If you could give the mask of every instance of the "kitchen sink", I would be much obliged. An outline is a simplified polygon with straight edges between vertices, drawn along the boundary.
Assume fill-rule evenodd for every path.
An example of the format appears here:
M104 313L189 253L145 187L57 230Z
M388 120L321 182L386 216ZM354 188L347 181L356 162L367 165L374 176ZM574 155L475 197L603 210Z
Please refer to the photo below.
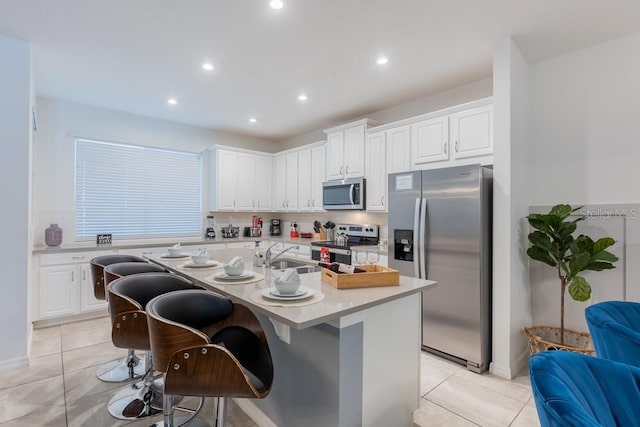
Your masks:
M320 271L321 267L317 265L316 261L310 261L306 262L299 259L282 257L275 260L271 262L270 267L273 269L280 270L284 271L284 270L289 268L293 268L297 269L299 274L310 273Z

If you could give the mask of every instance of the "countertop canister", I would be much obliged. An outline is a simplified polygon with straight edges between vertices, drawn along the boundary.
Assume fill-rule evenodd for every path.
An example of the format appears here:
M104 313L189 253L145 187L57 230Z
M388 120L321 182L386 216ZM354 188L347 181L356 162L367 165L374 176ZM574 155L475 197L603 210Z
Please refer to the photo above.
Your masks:
M45 242L47 246L54 247L60 246L62 242L62 236L63 232L61 228L56 224L51 224L45 231Z

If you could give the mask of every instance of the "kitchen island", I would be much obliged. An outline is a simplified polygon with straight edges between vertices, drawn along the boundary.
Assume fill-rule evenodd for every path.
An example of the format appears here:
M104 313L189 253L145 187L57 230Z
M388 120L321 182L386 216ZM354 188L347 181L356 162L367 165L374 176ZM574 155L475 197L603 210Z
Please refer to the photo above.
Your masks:
M256 292L272 286L272 272L265 267L252 267L254 251L244 249L228 249L210 252L212 259L224 263L236 256L242 256L248 269L264 274L264 280L249 284L213 284L207 279L220 270L199 270L178 268L185 261L172 261L155 254L148 256L149 260L192 280L204 287L249 307L257 314L267 336L274 363L275 375L271 394L264 400L238 400L239 405L251 415L259 419L260 425L295 426L411 426L413 422L412 412L418 408L420 379L421 292L435 285L434 281L422 280L401 276L399 286L339 290L321 281L319 272L301 274L301 285L323 294L325 298L315 304L298 307L283 307L264 305L251 298Z

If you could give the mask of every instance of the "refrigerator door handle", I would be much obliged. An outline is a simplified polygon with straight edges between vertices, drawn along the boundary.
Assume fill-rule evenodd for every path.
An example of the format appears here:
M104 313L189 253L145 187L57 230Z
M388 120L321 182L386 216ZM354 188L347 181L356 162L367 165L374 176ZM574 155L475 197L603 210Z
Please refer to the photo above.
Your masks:
M414 277L421 278L420 264L419 260L423 257L421 255L420 222L420 199L416 197L415 201L414 222L413 236L414 235L413 247L414 253Z
M426 264L426 225L426 221L427 199L423 197L421 203L420 215L420 219L419 242L421 250L420 263L421 279L427 279Z

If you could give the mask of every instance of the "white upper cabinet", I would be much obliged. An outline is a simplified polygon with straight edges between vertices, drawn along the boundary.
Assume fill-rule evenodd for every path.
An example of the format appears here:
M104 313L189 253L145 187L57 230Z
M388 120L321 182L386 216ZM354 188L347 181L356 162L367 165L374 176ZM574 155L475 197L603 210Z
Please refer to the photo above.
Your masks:
M216 211L271 211L271 186L272 156L263 153L229 149L216 147L210 151L210 183L209 210Z
M286 154L286 210L291 211L298 211L298 153L296 152Z
M274 162L274 186L273 191L275 195L273 209L277 211L298 211L298 152L286 152L277 155Z
M323 183L326 179L325 175L326 167L326 153L325 146L323 145L311 149L311 157L312 161L311 166L311 205L312 211L323 211Z
M216 210L223 211L233 211L238 209L238 191L239 187L238 176L239 169L238 164L238 152L223 150L217 150L216 157L216 169L215 182L217 199L215 202Z
M366 147L366 209L370 211L386 211L386 179L387 175L386 170L386 149L385 132L372 133L367 136Z
M386 156L387 160L386 169L387 174L407 171L411 169L411 130L409 126L402 126L397 128L391 129L386 131Z
M414 169L420 169L422 164L431 162L447 160L449 157L448 150L449 138L449 116L439 117L422 121L411 125L411 137L412 165Z
M454 148L453 153L455 158L462 158L489 155L493 153L493 105L486 105L456 113L451 116L451 138Z
M358 177L363 177L365 173L365 134L368 127L374 126L378 123L368 119L364 119L359 121L328 129L324 131L327 135L326 167L326 176L327 180L334 180Z

